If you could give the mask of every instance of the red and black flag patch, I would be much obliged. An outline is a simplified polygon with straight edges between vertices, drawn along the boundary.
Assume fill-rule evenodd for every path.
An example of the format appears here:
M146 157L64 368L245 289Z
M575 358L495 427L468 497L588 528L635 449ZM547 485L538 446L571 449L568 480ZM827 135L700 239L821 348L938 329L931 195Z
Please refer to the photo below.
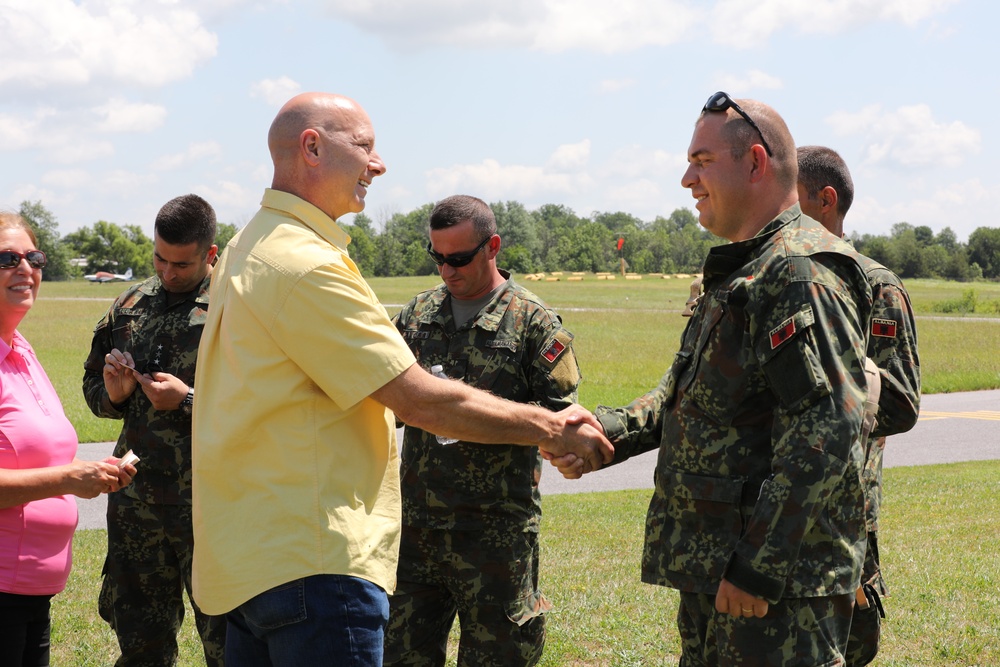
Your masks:
M896 336L897 324L894 320L874 318L872 320L871 335L880 337L895 338Z
M566 345L557 339L552 341L552 344L541 354L550 364L555 362L566 349Z
M797 329L794 317L790 317L769 332L771 349L773 350L794 335Z

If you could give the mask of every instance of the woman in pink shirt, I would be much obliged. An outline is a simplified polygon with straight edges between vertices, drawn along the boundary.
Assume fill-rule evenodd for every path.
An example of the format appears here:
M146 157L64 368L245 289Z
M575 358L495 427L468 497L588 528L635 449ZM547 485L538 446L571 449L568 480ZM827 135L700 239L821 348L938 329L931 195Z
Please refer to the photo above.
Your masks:
M34 232L18 214L0 213L0 666L36 666L49 664L49 604L52 596L64 589L71 566L71 542L77 523L77 509L73 495L88 498L116 490L129 483L136 470L130 464L120 470L114 457L98 462L76 460L77 440L74 428L66 418L59 399L29 344L16 329L36 300L46 256L37 249Z

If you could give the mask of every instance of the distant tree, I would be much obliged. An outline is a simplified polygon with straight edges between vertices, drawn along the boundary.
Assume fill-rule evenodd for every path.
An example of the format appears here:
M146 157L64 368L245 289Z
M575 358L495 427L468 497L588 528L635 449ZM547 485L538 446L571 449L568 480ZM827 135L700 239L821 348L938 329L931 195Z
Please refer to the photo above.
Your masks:
M913 229L916 241L920 246L925 247L931 245L934 241L934 234L932 229L928 226L918 226Z
M944 248L949 254L953 254L957 252L960 246L955 233L950 227L946 227L934 238L934 244Z
M373 228L371 219L365 213L358 213L351 224L344 224L344 230L351 236L351 241L348 247L349 254L363 275L372 276L376 275L375 271L378 253L377 233Z
M72 248L75 256L85 258L87 262L86 273L94 273L98 271L123 272L131 267L136 278L143 278L152 275L153 241L136 225L121 226L104 221L97 221L92 228L85 227L64 237L64 243Z
M975 263L981 268L983 276L991 279L1000 277L1000 228L979 227L971 233L967 244L970 263Z
M217 225L217 229L215 243L218 247L220 254L222 251L233 237L239 231L239 227L233 223L221 223Z
M536 227L536 219L521 203L513 201L491 203L490 206L496 219L498 233L502 239L501 252L497 259L498 266L517 273L527 273L534 272L536 264L540 265L541 244Z
M38 201L33 202L25 200L21 202L18 213L33 227L38 243L38 249L43 251L47 258L47 264L42 274L44 281L62 281L73 277L74 271L70 263L70 249L61 242L58 230L58 223L54 215Z

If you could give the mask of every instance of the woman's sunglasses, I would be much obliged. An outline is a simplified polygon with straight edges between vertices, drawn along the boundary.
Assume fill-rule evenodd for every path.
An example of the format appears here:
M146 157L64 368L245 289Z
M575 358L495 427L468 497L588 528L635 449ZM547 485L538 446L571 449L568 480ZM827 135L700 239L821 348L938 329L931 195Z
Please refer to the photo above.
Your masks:
M32 250L23 254L10 250L0 251L0 269L13 269L19 266L22 260L27 260L28 264L34 269L40 269L46 266L47 262L46 254L39 250Z

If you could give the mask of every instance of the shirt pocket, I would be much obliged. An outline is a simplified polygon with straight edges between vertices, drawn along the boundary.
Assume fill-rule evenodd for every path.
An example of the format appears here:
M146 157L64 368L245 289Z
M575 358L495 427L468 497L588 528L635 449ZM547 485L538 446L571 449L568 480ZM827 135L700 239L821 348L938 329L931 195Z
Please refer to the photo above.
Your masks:
M753 357L746 326L745 310L730 306L729 291L709 292L698 309L704 309L705 315L697 331L692 336L692 361L681 385L686 397L714 422L728 427L743 405L748 392L747 388L756 372L757 365Z
M746 480L740 477L733 478L702 475L662 468L657 470L657 490L651 502L648 519L647 540L662 544L665 557L664 566L666 570L719 581L744 529L744 520L740 507ZM655 532L661 532L657 540Z

